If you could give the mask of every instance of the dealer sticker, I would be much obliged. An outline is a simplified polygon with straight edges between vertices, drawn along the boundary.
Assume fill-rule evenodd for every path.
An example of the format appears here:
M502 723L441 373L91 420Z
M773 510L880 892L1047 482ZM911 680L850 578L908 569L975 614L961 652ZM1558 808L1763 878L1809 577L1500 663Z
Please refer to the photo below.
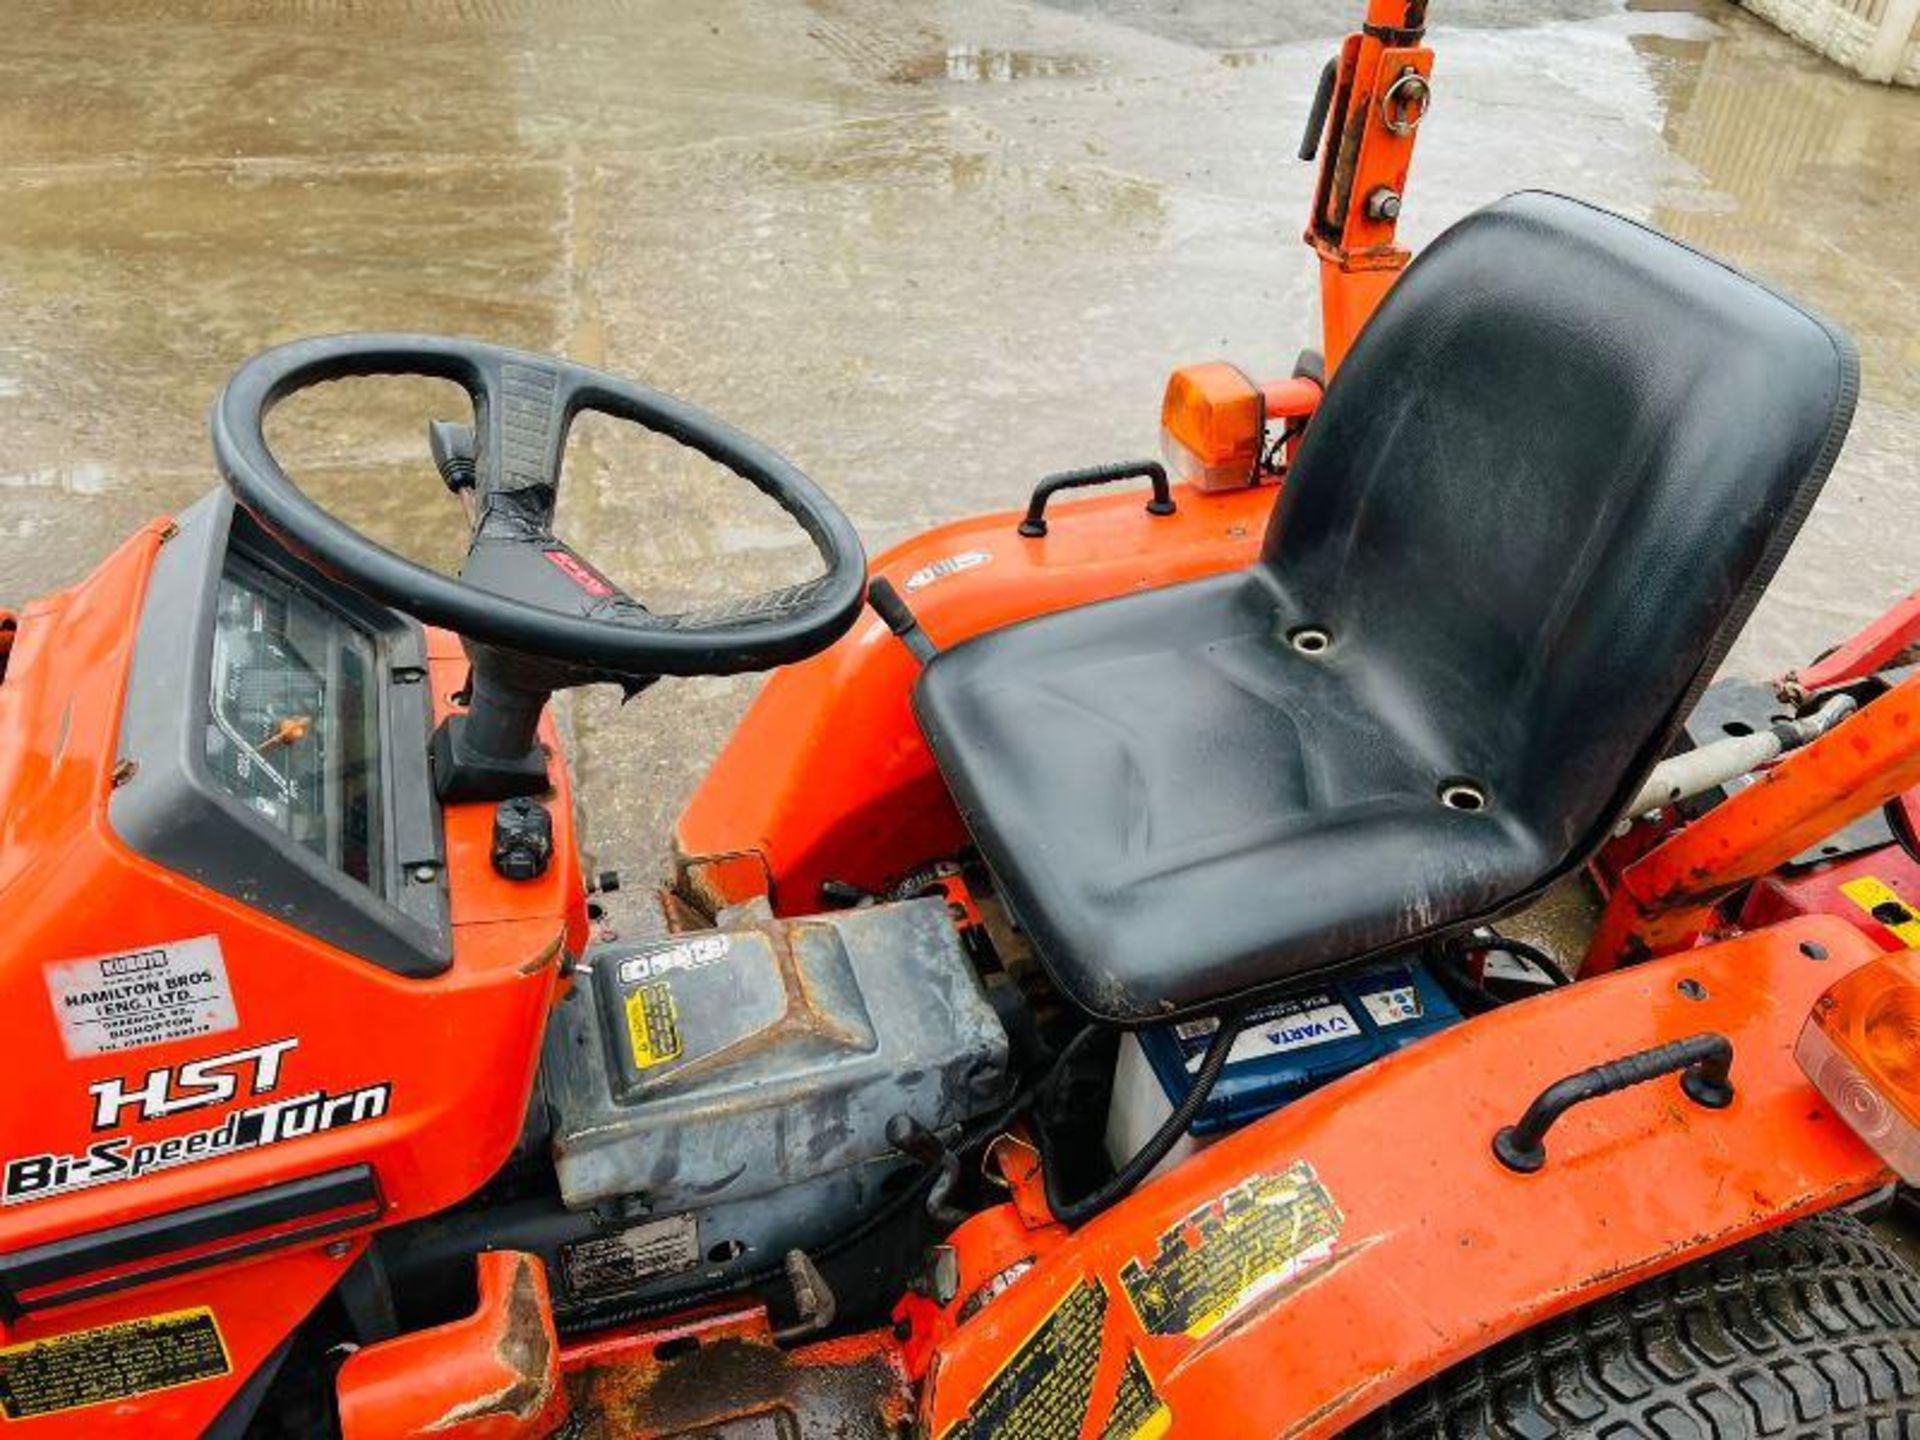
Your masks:
M119 953L49 964L44 973L68 1058L76 1059L236 1029L237 1016L218 939L209 935Z

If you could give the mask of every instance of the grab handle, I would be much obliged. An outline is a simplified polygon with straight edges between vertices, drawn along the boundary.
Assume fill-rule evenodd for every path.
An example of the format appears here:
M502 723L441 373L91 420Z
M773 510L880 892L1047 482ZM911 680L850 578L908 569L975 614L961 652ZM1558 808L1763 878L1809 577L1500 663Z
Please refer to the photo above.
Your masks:
M1682 1091L1694 1102L1710 1109L1726 1108L1735 1096L1730 1076L1733 1053L1731 1041L1724 1035L1708 1032L1669 1043L1580 1071L1552 1084L1539 1094L1516 1124L1504 1127L1494 1137L1492 1151L1504 1166L1519 1173L1533 1173L1544 1167L1547 1157L1544 1141L1551 1127L1571 1108L1680 1071Z

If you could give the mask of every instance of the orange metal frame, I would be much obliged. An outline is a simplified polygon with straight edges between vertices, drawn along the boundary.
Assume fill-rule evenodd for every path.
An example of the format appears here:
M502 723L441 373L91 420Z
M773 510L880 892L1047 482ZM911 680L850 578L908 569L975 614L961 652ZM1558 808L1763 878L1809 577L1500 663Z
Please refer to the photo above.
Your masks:
M1431 96L1432 51L1421 44L1427 0L1370 0L1363 29L1347 38L1340 53L1314 208L1305 238L1320 258L1324 348L1329 375L1337 368L1353 340L1410 259L1410 252L1397 244L1396 231L1418 128Z
M1614 887L1581 969L1583 974L1601 973L1622 963L1686 948L1721 923L1716 906L1739 886L1764 876L1852 821L1920 785L1920 673L1903 681L1805 748L1788 754L1758 779L1627 866Z

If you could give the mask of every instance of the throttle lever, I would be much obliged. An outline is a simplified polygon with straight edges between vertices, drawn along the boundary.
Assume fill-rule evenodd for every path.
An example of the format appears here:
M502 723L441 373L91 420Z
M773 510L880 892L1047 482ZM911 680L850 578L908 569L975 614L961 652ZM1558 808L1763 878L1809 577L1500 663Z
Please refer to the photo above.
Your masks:
M960 1179L960 1158L935 1134L915 1118L903 1112L891 1116L885 1127L886 1139L895 1149L920 1163L936 1175L925 1201L926 1213L939 1224L956 1225L968 1218L968 1213L949 1204L949 1200Z

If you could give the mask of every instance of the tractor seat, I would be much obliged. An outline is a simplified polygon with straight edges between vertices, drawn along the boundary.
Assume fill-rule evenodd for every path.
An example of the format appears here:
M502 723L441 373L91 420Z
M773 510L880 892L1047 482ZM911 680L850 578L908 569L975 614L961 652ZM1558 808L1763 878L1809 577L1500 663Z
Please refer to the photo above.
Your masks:
M1391 952L1494 918L1583 862L1602 842L1732 643L1810 508L1841 446L1857 393L1857 362L1847 336L1738 272L1634 223L1561 197L1522 193L1470 216L1433 243L1393 288L1331 382L1252 568L1042 617L969 640L930 662L913 697L921 727L983 857L1060 990L1096 1018L1130 1025L1221 1007L1302 977Z

